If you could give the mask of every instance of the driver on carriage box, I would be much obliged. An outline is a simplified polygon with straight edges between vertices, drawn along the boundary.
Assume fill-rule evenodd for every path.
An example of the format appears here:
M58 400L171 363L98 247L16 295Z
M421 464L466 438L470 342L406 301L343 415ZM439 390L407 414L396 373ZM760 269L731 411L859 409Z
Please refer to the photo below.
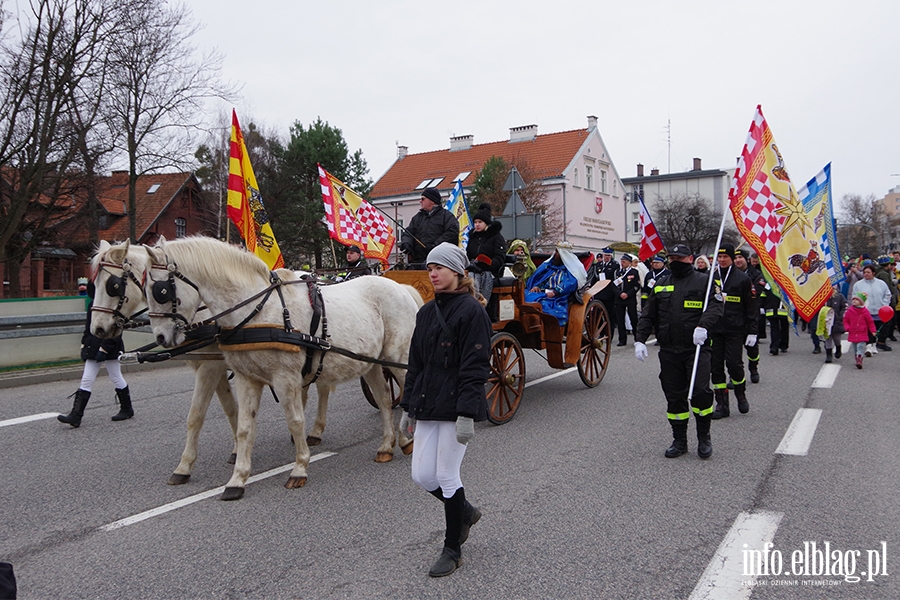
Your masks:
M403 230L399 247L400 251L407 255L409 263L423 265L429 252L443 242L447 242L455 245L459 245L459 224L457 219L442 206L442 200L440 192L435 188L430 187L423 190L420 200L420 211L413 216L408 226Z
M347 281L365 275L372 275L372 271L365 259L362 256L361 248L355 244L346 248L347 269L345 274L338 278L339 281Z
M718 322L723 315L724 307L721 291L712 285L704 311L708 276L694 270L692 251L685 244L675 244L668 253L670 261L670 274L662 276L653 287L636 326L634 347L636 358L643 362L648 356L646 341L655 330L659 342L660 382L667 401L667 417L673 431L673 443L665 452L666 458L675 458L687 452L687 429L692 407L697 424L698 456L704 460L712 455L710 432L713 394L709 386L711 350L708 333ZM687 398L696 355L696 376L692 397ZM695 346L701 346L698 353Z
M542 263L526 283L525 302L540 302L543 312L555 316L561 325L567 325L569 297L584 285L587 280L587 274L583 265L574 253L572 244L564 241L557 244L556 250L550 259Z

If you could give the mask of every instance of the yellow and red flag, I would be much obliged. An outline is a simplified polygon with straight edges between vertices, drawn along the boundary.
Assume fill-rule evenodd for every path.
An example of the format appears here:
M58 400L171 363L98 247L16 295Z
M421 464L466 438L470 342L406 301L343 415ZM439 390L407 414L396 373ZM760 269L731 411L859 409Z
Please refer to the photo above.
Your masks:
M284 261L273 232L262 199L235 111L233 111L230 147L229 174L227 200L227 214L237 227L247 248L266 263L270 270L284 267Z
M785 295L784 299L794 308L802 319L809 322L831 295L831 283L828 270L829 250L823 241L826 229L832 225L831 219L822 217L822 204L806 201L796 192L787 172L784 161L762 112L758 106L736 169L729 195L730 207L736 224L742 236L758 254L765 269Z
M318 165L318 169L327 223L330 237L345 245L356 245L361 248L365 257L378 259L386 266L395 242L395 234L378 210L342 182Z

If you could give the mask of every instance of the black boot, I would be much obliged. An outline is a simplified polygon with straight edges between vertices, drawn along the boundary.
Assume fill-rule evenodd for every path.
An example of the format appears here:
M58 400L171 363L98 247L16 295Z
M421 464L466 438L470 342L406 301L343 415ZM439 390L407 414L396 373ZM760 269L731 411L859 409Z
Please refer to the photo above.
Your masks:
M709 416L696 418L698 445L697 454L702 459L708 459L712 453L712 449L710 433L710 427L711 421Z
M721 389L715 389L714 391L716 403L716 407L714 411L711 415L711 419L718 419L725 418L730 416L730 409L729 404L728 391L725 387Z
M826 356L825 363L832 363L833 361L833 353L832 349L830 349L826 348Z
M442 577L452 574L458 567L461 561L460 539L466 505L464 489L460 487L451 498L444 498L446 529L444 547L440 556L429 571L429 577Z
M130 396L129 388L127 386L122 389L116 389L116 396L120 406L119 412L110 419L113 421L122 421L133 417L134 413Z
M840 359L842 355L842 344L840 343L835 344L834 355L835 358Z
M58 415L57 419L63 423L69 424L76 428L80 426L84 411L92 392L79 389L74 394L74 401L72 411L66 415Z
M748 369L750 374L750 379L753 384L759 383L758 361L750 361L748 365Z
M735 386L735 394L739 411L742 414L746 414L749 410L749 403L746 397L746 383L742 383Z
M465 504L463 522L460 534L459 543L461 545L467 541L469 535L469 531L472 525L476 524L482 516L480 509L474 506L466 500ZM443 503L446 501L443 495L442 488L437 489L429 492Z
M687 433L688 421L677 421L669 420L673 431L673 444L666 450L664 454L666 458L674 458L687 453Z

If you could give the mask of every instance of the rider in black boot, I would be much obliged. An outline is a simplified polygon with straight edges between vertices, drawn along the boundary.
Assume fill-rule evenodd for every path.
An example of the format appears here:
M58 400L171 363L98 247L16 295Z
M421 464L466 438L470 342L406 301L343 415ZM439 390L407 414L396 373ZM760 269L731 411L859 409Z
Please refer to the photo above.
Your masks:
M74 394L74 401L72 411L66 415L58 415L57 418L60 422L68 424L76 428L80 427L85 408L92 393L79 388Z
M444 547L440 556L429 572L430 577L442 577L452 574L458 567L461 561L461 536L466 506L464 488L458 488L452 497L444 499L446 530Z
M123 389L116 389L116 396L120 406L120 411L111 418L112 421L119 421L132 418L134 415L129 389L127 386Z
M466 542L468 538L471 526L477 523L482 516L481 511L466 500L464 510L462 527L459 541L460 545ZM445 499L441 488L428 492L445 504Z

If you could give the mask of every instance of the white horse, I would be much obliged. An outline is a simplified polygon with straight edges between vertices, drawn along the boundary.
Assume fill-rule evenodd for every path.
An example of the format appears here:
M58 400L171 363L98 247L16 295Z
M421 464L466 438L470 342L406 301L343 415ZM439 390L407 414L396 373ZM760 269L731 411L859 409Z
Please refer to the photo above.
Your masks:
M271 291L266 302L258 294L270 287L271 275L265 263L250 253L210 238L197 237L160 242L157 248L146 248L151 261L145 287L151 322L158 344L169 347L185 341L185 325L191 322L202 303L208 307L226 333L239 326L252 332L254 328L264 328L277 336L270 342L240 346L221 345L225 360L235 374L234 385L238 400L237 461L222 498L227 501L242 497L250 469L256 417L263 385L270 385L278 395L296 446L296 461L285 487L296 488L306 484L309 450L304 435L304 416L300 399L302 388L312 382L318 372L317 383L332 385L362 376L371 390L381 413L383 430L375 461L391 461L395 439L390 394L379 364L351 358L335 351L314 350L309 370L304 373L307 355L304 348L278 341L277 334L285 329L283 308L287 309L294 331L324 337L331 346L360 356L395 363L387 366L403 389L406 363L418 305L406 288L383 277L364 277L320 289L325 314L313 331L309 331L313 318L310 290L304 281L278 287L284 299L284 308L277 291ZM400 430L400 447L411 447L405 433ZM255 300L237 307L256 294ZM322 330L327 319L328 331Z

